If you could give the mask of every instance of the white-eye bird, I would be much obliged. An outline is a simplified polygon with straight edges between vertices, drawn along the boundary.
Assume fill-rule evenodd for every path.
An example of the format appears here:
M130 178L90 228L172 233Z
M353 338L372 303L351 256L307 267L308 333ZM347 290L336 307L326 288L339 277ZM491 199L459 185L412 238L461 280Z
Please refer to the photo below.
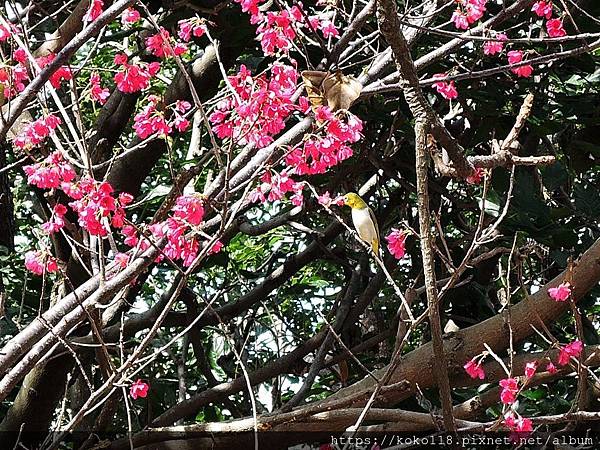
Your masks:
M377 221L374 213L373 212L359 195L351 192L343 196L344 204L352 208L352 218L354 226L360 238L368 244L369 244L376 255L379 255L380 236Z

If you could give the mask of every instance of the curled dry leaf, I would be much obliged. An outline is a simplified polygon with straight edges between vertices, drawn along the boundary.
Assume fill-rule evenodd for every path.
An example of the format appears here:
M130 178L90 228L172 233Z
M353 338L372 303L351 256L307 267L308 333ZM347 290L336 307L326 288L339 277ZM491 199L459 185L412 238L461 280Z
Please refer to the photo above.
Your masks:
M315 111L318 106L329 106L333 112L340 109L349 109L352 104L359 97L362 90L362 84L354 77L344 75L340 70L334 73L319 71L305 71L301 73L312 109Z

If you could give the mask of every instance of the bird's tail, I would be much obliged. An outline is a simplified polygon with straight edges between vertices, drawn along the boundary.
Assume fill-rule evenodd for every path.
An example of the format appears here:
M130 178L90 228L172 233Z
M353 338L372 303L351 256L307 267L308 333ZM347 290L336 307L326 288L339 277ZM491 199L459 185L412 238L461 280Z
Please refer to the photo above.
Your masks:
M380 256L379 247L379 241L376 239L375 238L372 242L372 247L373 251L378 257Z

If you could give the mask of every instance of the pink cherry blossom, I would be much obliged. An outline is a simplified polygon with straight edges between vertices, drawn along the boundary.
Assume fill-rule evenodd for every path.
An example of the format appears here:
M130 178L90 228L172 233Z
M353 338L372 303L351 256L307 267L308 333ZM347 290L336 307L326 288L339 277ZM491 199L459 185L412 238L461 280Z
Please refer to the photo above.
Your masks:
M105 103L110 94L109 89L107 88L102 88L100 82L100 76L97 72L93 72L90 77L91 88L90 93L91 98L101 104L101 105Z
M175 42L171 40L170 33L165 29L161 27L160 32L147 38L145 42L147 47L151 53L160 58L164 58L176 55L176 57L186 52L187 48L184 44Z
M182 220L192 225L198 225L202 222L204 214L204 209L202 199L197 195L187 195L181 196L176 200L176 205L173 207L174 217Z
M503 420L503 424L510 430L514 430L516 426L516 420L515 413L511 410L509 410L505 415Z
M128 63L128 59L126 55L122 53L115 55L115 64L122 66L121 70L115 75L114 79L118 89L122 92L127 93L137 92L145 89L149 87L149 81L160 69L160 64L157 62L153 62L148 64L142 63L138 65Z
M391 233L385 238L388 242L387 247L391 254L397 259L402 259L405 255L405 243L407 235L404 231L392 228Z
M530 77L533 72L533 67L530 65L524 65L511 69L511 71L520 77ZM516 50L508 52L508 61L510 65L519 63L523 61L523 52L519 50Z
M24 166L23 169L28 178L27 182L41 189L52 189L60 187L62 183L69 183L77 176L71 165L65 161L62 155L58 150L49 155L41 162L30 165Z
M46 252L36 251L30 251L25 254L25 265L26 269L33 273L37 275L42 275L45 273L54 273L58 271L58 264L57 260Z
M163 111L158 110L157 106L160 99L156 96L152 95L148 97L148 104L143 109L143 110L134 116L134 122L133 127L137 134L141 139L145 139L150 136L156 134L159 136L166 136L170 134L172 130L171 125L167 123Z
M560 349L558 360L558 364L561 366L567 365L569 362L571 357L575 357L575 358L579 357L583 349L583 345L581 341L575 340Z
M468 29L470 25L479 20L485 14L487 0L456 0L458 7L454 12L451 19L457 29Z
M480 184L485 174L485 169L478 167L476 167L474 172L466 178L467 183L472 184Z
M72 79L72 74L70 69L65 66L61 66L50 76L49 80L52 86L56 89L60 88L63 80L67 81ZM47 55L37 58L36 61L42 69L52 62L55 58L57 54L51 53Z
M294 67L277 63L272 66L269 77L266 73L254 79L246 66L242 65L237 75L229 76L230 83L237 93L237 97L230 97L218 103L216 109L209 117L214 132L221 139L232 138L242 145L251 144L261 149L273 142L273 137L285 128L287 118L296 108L292 98L296 89L297 81L299 75Z
M116 262L118 266L122 268L126 268L129 262L129 256L127 253L123 253L119 252L120 253L115 254L114 258L115 264Z
M64 227L65 223L64 216L67 212L67 208L61 204L56 204L53 209L53 211L50 220L42 225L42 229L48 234L52 234L58 231Z
M0 25L0 42L3 42L10 38L12 33L11 32L11 31L2 25Z
M89 8L83 18L83 23L92 22L97 19L98 16L103 12L103 8L104 4L103 0L91 0L91 4L90 4Z
M496 37L497 40L493 41L489 41L485 42L483 48L484 54L490 56L499 53L503 50L504 42L502 41L508 40L507 35L503 33L499 33Z
M208 254L215 254L220 252L224 246L222 242L219 240L217 240L212 246L209 251Z
M469 28L469 23L467 19L466 14L463 13L461 9L457 9L453 14L451 20L454 24L457 29L461 29L465 30Z
M537 361L527 362L526 364L524 372L526 377L529 378L533 377L536 372L538 365Z
M474 358L465 364L464 368L467 373L471 378L476 379L478 378L482 380L485 379L485 373L482 367L480 362L477 362Z
M562 20L557 18L558 19L551 19L546 22L546 28L549 36L554 38L558 37L562 37L567 35L567 33L564 29Z
M552 374L556 373L558 370L552 362L549 362L546 367L546 371Z
M566 282L562 283L556 287L550 288L548 290L548 295L554 300L558 302L562 302L568 299L571 294L571 288L570 283Z
M141 380L142 379L138 379L131 385L130 390L130 394L133 399L142 398L146 398L149 389L149 385Z
M125 212L123 208L131 201L132 197L128 194L121 194L116 199L113 195L114 188L107 182L101 182L89 177L81 178L77 183L62 186L65 193L75 200L68 204L77 213L79 225L89 232L91 235L106 236L111 225L116 228L120 228L124 226Z
M197 37L201 37L206 33L207 29L206 20L196 17L188 19L184 20L180 20L178 23L179 28L178 35L183 41L188 42L191 40L191 36Z
M121 21L123 25L132 24L140 20L141 17L139 11L132 7L130 7L123 11L121 15Z
M516 422L515 431L520 432L529 432L533 431L533 425L531 419L527 418L520 417Z
M265 55L269 56L281 53L287 54L296 36L295 24L298 19L302 20L302 14L297 5L288 10L279 11L275 12L271 11L267 12L266 19L258 26L257 31L262 49Z
M62 123L61 119L57 116L51 114L45 117L42 117L24 126L17 136L13 137L13 145L22 150L30 149L44 142L48 136L53 133L56 128Z
M334 23L328 20L325 20L320 22L319 28L323 34L324 38L334 37L338 37L339 36L339 32L335 26Z
M550 19L552 15L552 2L550 1L538 1L532 6L532 11L540 17L545 17L546 19Z
M502 388L500 395L501 402L505 404L512 404L515 402L517 393L519 389L518 384L518 380L515 378L510 378L501 380L499 383Z
M439 81L432 85L437 91L439 93L445 98L449 100L453 99L458 97L458 93L455 86L454 81L447 82ZM433 78L444 78L448 75L444 73L439 73L434 75L433 74Z

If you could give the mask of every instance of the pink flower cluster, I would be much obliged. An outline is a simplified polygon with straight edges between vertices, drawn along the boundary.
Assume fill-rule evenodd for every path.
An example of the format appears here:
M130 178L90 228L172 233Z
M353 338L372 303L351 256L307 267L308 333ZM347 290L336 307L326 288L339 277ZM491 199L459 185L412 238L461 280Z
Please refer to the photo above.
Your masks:
M563 302L568 299L571 294L571 288L570 283L566 282L562 283L556 287L550 288L548 290L548 295L554 300L558 302Z
M458 6L453 14L451 20L457 29L468 29L470 25L479 20L485 14L487 0L457 0Z
M69 67L61 66L50 76L49 80L52 86L56 89L60 88L63 80L67 81L72 79L72 73ZM56 58L56 54L52 53L38 58L36 60L37 63L42 69L52 62Z
M130 7L123 11L121 15L121 22L123 25L127 25L132 24L140 20L141 18L139 11L132 7Z
M500 395L500 399L503 404L509 405L514 403L519 390L518 380L515 378L509 378L500 380L499 384L502 388Z
M97 72L93 72L90 77L91 88L90 92L90 96L92 100L96 101L102 105L104 104L109 97L110 93L108 88L102 88L100 82L100 76Z
M538 361L534 361L526 363L524 371L526 378L530 378L534 376L537 370L538 365Z
M165 256L173 260L181 260L184 266L189 267L196 258L200 249L200 242L198 238L198 226L202 223L205 211L202 196L196 194L180 196L172 210L173 215L163 222L150 225L149 230L154 238L158 240L164 238L168 239L161 255L157 258L157 262L162 260ZM130 225L124 225L121 231L125 238L124 243L132 247L139 245L141 250L145 250L150 246L150 242L145 238L140 239L136 229ZM208 254L217 253L222 249L223 245L220 241L216 241L209 250Z
M103 236L107 236L109 229L109 224L117 228L122 228L124 224L125 213L123 208L133 201L133 197L127 193L120 193L116 199L113 195L114 190L108 182L100 182L88 177L86 177L75 183L63 187L64 192L75 200L68 204L78 215L78 223L92 235Z
M483 380L485 377L485 373L481 365L481 361L478 361L477 358L473 358L473 359L469 361L463 366L468 375L474 379L480 378L478 379Z
M197 37L201 37L206 33L207 29L206 21L204 19L197 17L178 21L179 28L178 35L183 41L188 42L191 40L191 36Z
M23 169L28 178L28 183L42 189L52 189L60 187L64 183L68 184L75 179L76 174L70 164L65 161L63 156L58 150L49 155L41 162L31 165L24 166Z
M58 263L56 259L46 252L36 251L30 251L25 254L25 265L26 269L33 273L37 275L42 275L45 273L53 273L57 272L59 268Z
M485 41L483 48L484 54L491 56L501 52L503 49L504 43L508 38L506 34L502 33L498 33L495 37L496 40L492 41Z
M261 176L261 180L262 184L250 193L250 201L255 202L259 201L263 203L267 201L272 202L280 200L288 193L295 193L291 198L292 205L301 206L303 203L302 191L305 184L294 181L285 170L279 173L268 171Z
M161 27L160 32L147 38L145 42L147 47L152 54L160 58L165 58L173 56L178 56L186 52L187 48L185 44L172 40L169 32L165 29Z
M166 120L164 111L158 109L159 98L153 94L148 97L148 103L141 112L135 115L133 128L135 129L136 133L141 139L145 139L155 133L162 137L170 135L174 127L181 132L185 131L189 125L189 121L183 116L191 107L189 102L180 100L176 102L174 110L174 118L171 122Z
M476 167L474 172L466 178L467 183L472 184L480 184L482 180L485 175L485 169L484 169L480 167Z
M530 65L523 65L510 70L519 77L524 77L526 78L531 76L533 72L533 67ZM508 63L511 65L523 62L523 52L519 50L512 50L514 51L509 51L507 55L508 59Z
M438 93L439 93L445 98L449 100L453 99L458 97L458 93L456 89L454 81L446 82L440 81L433 84L432 87L436 89ZM433 78L444 78L448 75L444 73L439 73L434 75L433 74Z
M343 197L340 197L332 198L330 193L327 191L321 195L317 196L317 201L320 205L327 206L327 207L333 204L337 205L338 206L343 206L344 202Z
M114 62L122 67L120 71L115 75L114 79L118 89L122 92L127 93L137 92L148 88L150 79L157 74L160 69L160 64L157 62L153 62L148 64L142 63L138 65L128 63L128 58L124 53L119 53L114 57Z
M533 12L540 17L545 17L546 19L550 19L552 15L553 11L552 2L548 1L540 0L535 3L532 8Z
M149 385L141 380L142 379L138 379L131 385L130 390L130 394L133 399L142 398L146 398L149 389Z
M280 52L287 53L292 46L293 41L297 35L294 26L296 22L301 22L303 18L302 11L296 5L289 10L273 12L271 11L267 12L266 19L258 26L257 31L261 44L262 49L266 56L274 55Z
M268 11L265 15L259 10L259 6L265 0L234 0L240 4L243 12L247 12L251 15L250 22L253 24L260 24L257 28L257 32L263 52L268 56L274 55L280 53L287 54L292 47L293 42L297 35L297 30L306 26L306 19L307 15L303 12L301 3L280 11ZM313 30L320 30L324 38L335 37L339 36L339 32L332 21L315 16L308 17L308 23Z
M98 16L103 12L103 8L104 4L103 0L92 0L88 10L83 18L83 23L91 22L97 19Z
M25 64L28 59L26 53L22 48L18 48L12 53L12 58L16 63L14 66L6 65L0 68L0 83L4 89L4 96L10 99L25 89L26 84L25 82L29 80L29 75Z
M14 137L13 142L14 146L22 150L29 149L44 142L49 135L61 124L61 119L57 116L51 114L45 117L42 117L30 123L23 128L18 135Z
M213 126L213 130L219 138L228 138L235 139L240 145L252 144L259 148L263 148L273 142L273 136L283 130L285 126L285 120L296 108L292 100L298 77L298 72L293 67L277 63L272 66L270 76L262 75L256 78L252 77L250 71L242 64L237 75L229 77L229 81L236 93L237 97L232 96L218 103L216 111L211 114L209 119Z
M571 356L576 358L580 356L583 349L583 345L581 341L576 340L560 348L558 360L558 364L561 366L565 366L569 363Z
M391 233L385 238L388 242L387 248L393 256L397 259L402 259L405 255L405 243L407 235L404 231L399 230L392 228Z
M553 6L551 1L540 0L535 3L532 8L532 12L533 12L538 16L546 19L546 29L549 36L554 38L568 35L563 26L563 21L559 18L551 19L553 12Z
M563 37L567 35L567 33L563 26L563 23L561 19L555 18L557 19L551 19L546 21L546 28L549 36L554 38L559 37Z
M353 152L349 144L357 142L361 138L362 126L362 121L352 113L344 112L333 114L328 106L320 106L317 111L316 117L319 124L318 133L311 134L309 138L295 147L286 157L285 161L293 170L294 175L311 175L324 173L330 168L351 157Z
M67 212L67 208L63 205L58 203L54 206L52 214L50 220L42 225L42 229L48 234L52 234L58 231L63 228L65 224L64 217Z
M533 431L533 425L531 419L522 417L517 413L511 410L505 414L503 422L506 427L512 431L517 432L529 432Z

